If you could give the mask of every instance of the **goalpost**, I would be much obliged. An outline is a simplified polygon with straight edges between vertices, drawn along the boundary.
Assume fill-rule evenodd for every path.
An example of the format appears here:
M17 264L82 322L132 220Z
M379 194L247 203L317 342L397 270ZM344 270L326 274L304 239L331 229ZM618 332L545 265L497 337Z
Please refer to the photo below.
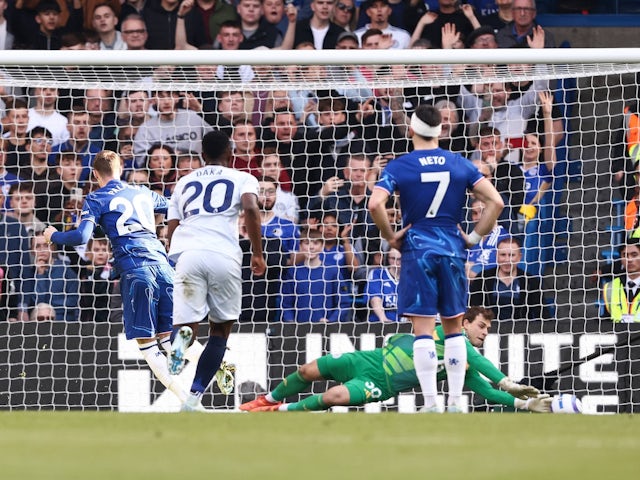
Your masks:
M42 107L41 89L58 88L57 108L73 123L94 122L90 144L120 150L129 172L145 170L148 149L158 137L136 138L141 123L158 117L156 91L175 99L179 107L193 110L212 126L233 133L237 120L250 120L257 129L256 162L277 152L287 174L278 179L285 190L292 188L301 204L299 211L277 210L302 224L318 225L334 209L312 200L329 177L341 176L349 156L363 152L374 167L408 150L407 121L418 103L439 103L454 131L443 143L475 160L483 156L475 146L481 127L501 125L506 161L518 166L528 133L535 132L540 140L554 137L556 158L549 189L538 204L533 221L504 223L524 244L523 267L541 281L541 301L530 309L542 312L534 319L496 319L482 352L514 380L529 379L551 393L576 393L588 413L640 412L640 324L614 323L605 316L600 288L619 266L617 249L625 237L625 204L634 194L632 177L637 159L628 158L625 105L637 109L640 65L640 49L595 49L415 50L390 51L68 51L64 52L0 51L4 143L6 168L26 177L31 156L24 148L12 97L25 99L30 107ZM0 322L0 409L89 409L131 411L174 411L179 403L152 377L135 346L123 339L116 280L108 280L103 264L93 268L85 251L63 251L70 275L52 291L35 291L36 275L28 265L10 259L30 249L32 238L21 229L16 237L6 226L18 214L9 212L0 219L0 257L3 274L2 311L7 320ZM246 277L243 316L232 334L226 360L237 365L235 393L224 397L214 384L203 405L232 409L256 390L268 389L297 366L321 355L382 346L385 337L396 332L411 332L410 323L373 323L364 290L368 270L375 267L385 246L377 238L352 233L367 230L356 214L346 221L343 211L337 222L352 227L349 240L362 265L353 275L347 321L332 323L280 322L278 294L286 247L276 245L267 280ZM34 184L38 217L60 210L45 221L72 229L79 212L81 191L64 187L61 206L53 203L54 195L38 176ZM193 167L198 159L196 125L176 126L174 134L161 133L164 143L176 148L177 170ZM368 404L366 411L392 410L413 411L421 405L421 394L406 393L382 405ZM546 132L537 97L527 91L542 88L554 93L553 134ZM284 128L272 127L275 107L287 104L299 125L290 143ZM530 117L518 119L490 102L501 92ZM132 179L170 194L173 176ZM343 113L349 124L327 126L318 109ZM66 130L81 141L68 145L85 159L82 126ZM35 321L15 321L17 297ZM470 410L489 408L481 398L468 394ZM52 303L56 312L33 314L37 303ZM7 209L12 207L8 180L2 180ZM195 368L191 363L181 376L187 386ZM83 321L36 321L54 315ZM50 156L50 171L59 171L57 156ZM238 152L248 139L235 137ZM30 228L35 224L26 214L21 221ZM503 191L510 199L525 192ZM146 106L142 112L134 106L138 100ZM369 183L375 183L375 171L370 170ZM489 177L496 167L489 161ZM470 211L462 224L470 225Z

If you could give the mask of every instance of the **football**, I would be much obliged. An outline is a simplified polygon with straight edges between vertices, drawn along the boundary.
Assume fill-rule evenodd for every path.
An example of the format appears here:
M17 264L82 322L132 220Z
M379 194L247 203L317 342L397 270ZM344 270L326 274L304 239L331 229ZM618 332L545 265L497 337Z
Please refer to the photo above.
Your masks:
M582 413L582 404L580 400L575 395L571 394L561 394L553 397L551 407L552 413L571 414L578 414Z

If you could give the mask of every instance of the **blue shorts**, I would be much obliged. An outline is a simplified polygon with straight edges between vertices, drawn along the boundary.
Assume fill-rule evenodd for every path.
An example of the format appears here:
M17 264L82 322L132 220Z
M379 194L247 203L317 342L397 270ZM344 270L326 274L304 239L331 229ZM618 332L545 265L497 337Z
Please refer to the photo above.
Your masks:
M172 331L173 297L173 269L168 265L159 264L141 267L127 271L122 274L120 287L123 305L123 315L126 339L151 338L156 337L157 334Z
M423 250L418 252L403 252L400 279L398 287L398 315L434 316L439 313L443 318L448 318L463 314L467 308L468 282L465 270L465 263L463 259L451 256L431 255Z

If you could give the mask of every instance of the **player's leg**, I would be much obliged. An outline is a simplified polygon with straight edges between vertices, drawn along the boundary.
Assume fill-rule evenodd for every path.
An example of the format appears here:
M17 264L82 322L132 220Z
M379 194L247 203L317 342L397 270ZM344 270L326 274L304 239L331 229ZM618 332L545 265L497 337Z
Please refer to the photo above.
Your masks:
M447 375L448 392L447 409L451 412L461 412L461 397L466 373L467 357L466 345L462 327L462 319L467 303L467 280L463 259L452 258L449 262L443 264L440 273L439 282L443 287L443 292L450 292L440 298L439 307L443 329L445 335L444 344L444 362Z
M125 273L121 279L121 294L123 302L123 317L127 339L136 339L139 348L143 357L155 375L165 387L172 391L183 403L187 395L182 387L169 373L166 363L166 358L160 349L156 335L163 338L170 334L170 329L169 325L162 325L158 328L157 307L161 293L156 280L157 268L153 266L137 268Z
M425 411L436 411L438 361L435 342L433 336L436 315L438 311L438 294L439 288L437 274L440 257L424 256L420 253L416 253L417 257L409 253L403 254L402 271L398 289L399 314L403 314L409 318L412 323L415 337L414 344L414 363L417 377L420 384L424 400Z
M199 359L189 398L185 406L199 404L200 398L210 384L219 368L226 352L228 339L235 320L240 317L242 291L241 284L241 267L235 260L225 256L216 256L215 261L206 260L207 300L210 327L208 341Z
M198 326L201 319L208 318L209 308L207 304L208 289L207 276L207 269L204 263L205 255L198 251L189 251L182 254L178 260L176 267L176 271L173 281L173 296L172 319L173 331L171 337L171 346L168 358L168 369L173 374L179 374L184 367L185 361L189 354L187 350L191 350L198 331Z
M258 397L251 401L245 403L240 406L240 410L247 411L251 411L263 407L276 406L281 404L283 400L292 395L300 393L307 389L312 382L323 379L318 366L318 360L305 364L293 373L289 375L275 387L273 391Z

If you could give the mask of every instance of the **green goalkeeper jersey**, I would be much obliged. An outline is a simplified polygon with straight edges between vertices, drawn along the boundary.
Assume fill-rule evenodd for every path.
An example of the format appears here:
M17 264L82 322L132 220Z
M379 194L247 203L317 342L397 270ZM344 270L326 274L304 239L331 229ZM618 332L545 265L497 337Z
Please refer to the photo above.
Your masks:
M382 350L383 366L389 388L397 392L409 390L420 386L415 370L413 359L413 348L414 336L409 334L396 334L389 338L388 342ZM496 389L479 374L482 374L496 384L506 376L487 359L478 353L466 337L465 338L467 349L467 370L465 376L465 386L470 390L482 396L490 402L510 406L514 405L514 397L507 393ZM444 333L441 326L437 326L434 332L434 337L439 364L437 378L439 382L447 377L444 365Z

